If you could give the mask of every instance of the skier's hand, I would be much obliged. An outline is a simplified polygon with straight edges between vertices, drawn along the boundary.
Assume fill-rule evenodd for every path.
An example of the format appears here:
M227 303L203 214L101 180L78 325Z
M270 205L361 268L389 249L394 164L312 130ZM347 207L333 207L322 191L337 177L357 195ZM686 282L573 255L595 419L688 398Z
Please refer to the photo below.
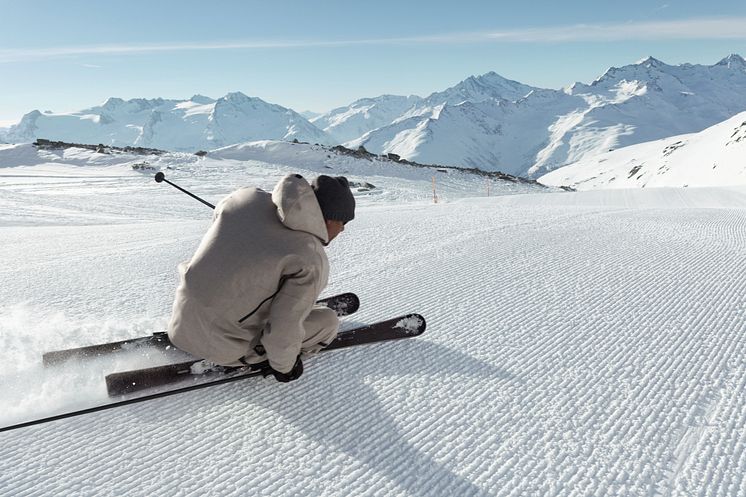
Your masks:
M266 360L261 362L253 364L248 365L250 371L255 372L261 372L264 377L268 376L269 372L271 368L268 360Z
M299 354L293 367L290 371L286 373L282 373L273 369L271 371L277 381L286 383L298 379L302 375L303 371L303 364Z

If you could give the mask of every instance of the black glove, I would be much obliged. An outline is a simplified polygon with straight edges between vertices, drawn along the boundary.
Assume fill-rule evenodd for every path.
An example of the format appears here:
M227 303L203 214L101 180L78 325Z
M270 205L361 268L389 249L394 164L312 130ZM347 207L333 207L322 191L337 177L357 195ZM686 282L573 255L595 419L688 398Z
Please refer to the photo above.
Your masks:
M253 364L247 364L250 371L255 372L260 372L265 378L269 374L267 371L271 370L268 359L261 362Z
M295 363L291 370L287 373L282 373L270 368L271 374L273 374L276 380L284 383L292 381L298 379L302 375L303 371L303 364L299 355L297 358Z

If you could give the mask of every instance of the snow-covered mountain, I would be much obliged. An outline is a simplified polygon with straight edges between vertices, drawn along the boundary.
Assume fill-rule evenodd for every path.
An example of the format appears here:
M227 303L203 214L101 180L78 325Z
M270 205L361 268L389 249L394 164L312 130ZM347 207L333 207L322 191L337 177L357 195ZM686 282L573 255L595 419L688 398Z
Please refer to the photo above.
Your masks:
M518 100L537 88L507 79L494 72L490 72L480 76L471 76L458 84L441 92L434 93L425 99L425 104L430 107L435 107L444 104L457 105L463 102L478 102L493 101L498 102L502 100L514 101Z
M534 88L502 77L494 72L490 72L481 76L472 76L452 87L440 92L436 92L425 98L412 95L408 96L386 95L374 98L366 98L358 100L347 106L337 108L312 120L313 123L342 142L346 142L352 146L359 146L362 142L361 138L370 132L393 123L400 128L399 122L415 117L425 118L436 116L444 104L457 105L465 102L478 103L489 101L515 101L530 93Z
M346 145L353 147L361 145L376 153L395 153L407 159L475 167L534 177L563 165L615 148L674 135L699 131L746 109L746 63L739 55L732 55L711 66L685 64L673 67L652 58L620 68L612 68L590 85L577 83L564 90L542 90L518 84L504 85L505 80L494 73L468 80L448 91L428 97L426 103L386 126L371 131Z
M487 100L479 102L465 101L456 105L442 104L432 108L430 113L404 118L386 127L368 133L360 139L349 144L353 148L362 145L368 150L383 153L394 153L408 159L429 163L474 167L487 170L499 170L510 174L527 175L526 164L531 164L546 146L546 132L537 130L546 130L556 126L556 114L571 114L582 103L582 99L550 90L535 89L523 98L516 101L500 100Z
M300 111L299 114L310 121L311 120L323 114L321 113L308 110L304 110L306 111Z
M112 97L102 105L70 114L57 114L34 111L25 115L19 123L8 130L6 140L12 142L31 142L38 138L72 142L99 143L115 146L138 146L180 151L192 151L216 148L236 143L264 139L297 140L318 143L331 144L335 141L295 111L235 91L217 99L196 95L189 100L141 99L124 100Z
M387 125L400 117L424 99L417 96L408 96L384 95L376 98L365 98L358 100L347 106L334 109L324 114L311 119L312 123L334 137L340 143L351 141L374 129Z
M682 134L695 133L746 110L746 62L738 55L730 55L714 65L669 65L651 57L620 68L612 67L590 84L578 83L561 90L535 88L503 77L493 72L468 78L452 87L425 97L388 95L362 99L308 120L292 110L235 92L216 100L198 96L186 101L137 99L126 101L111 98L101 106L70 114L30 113L0 138L12 143L33 141L37 137L74 142L140 146L182 151L214 148L263 139L297 140L325 144L343 143L349 148L365 147L368 151L381 154L390 153L418 162L496 170L518 176L539 177L555 169L618 148Z
M659 140L634 145L587 158L544 175L538 180L544 184L558 186L570 186L580 190L619 188L703 186L728 186L746 184L746 111L698 133L681 135Z

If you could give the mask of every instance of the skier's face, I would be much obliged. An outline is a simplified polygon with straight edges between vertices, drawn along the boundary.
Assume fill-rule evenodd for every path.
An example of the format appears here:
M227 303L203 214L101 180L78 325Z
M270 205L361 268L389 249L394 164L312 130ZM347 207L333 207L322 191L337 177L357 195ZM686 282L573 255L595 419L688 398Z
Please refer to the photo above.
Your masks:
M345 227L344 228L345 223L341 221L333 220L325 220L327 230L328 234L328 243L332 241L339 234L344 231Z

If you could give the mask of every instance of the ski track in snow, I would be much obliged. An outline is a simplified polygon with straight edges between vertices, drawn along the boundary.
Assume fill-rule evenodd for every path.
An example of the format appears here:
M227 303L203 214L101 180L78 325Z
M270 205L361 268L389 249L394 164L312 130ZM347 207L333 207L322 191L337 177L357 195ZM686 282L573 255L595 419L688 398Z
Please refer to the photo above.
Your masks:
M417 311L426 317L429 330L419 338L337 351L309 360L302 380L285 385L269 380L249 380L0 434L0 495L27 496L57 495L488 496L691 496L746 495L746 208L745 189L689 189L529 195L461 200L437 204L364 204L344 234L329 247L332 280L324 295L353 290L362 298L360 312L344 320L346 327ZM136 354L43 372L37 361L44 350L145 334L165 327L176 282L176 264L190 256L209 222L209 211L191 206L179 218L180 199L154 200L167 211L165 220L141 205L135 210L139 222L126 224L126 205L108 195L91 195L110 224L35 226L33 215L17 226L6 213L2 218L0 313L0 360L8 367L0 376L0 426L105 402L102 373L166 360L163 356ZM37 208L59 208L67 203L49 186ZM21 208L23 199L4 194L1 202ZM133 205L165 193L134 194Z

